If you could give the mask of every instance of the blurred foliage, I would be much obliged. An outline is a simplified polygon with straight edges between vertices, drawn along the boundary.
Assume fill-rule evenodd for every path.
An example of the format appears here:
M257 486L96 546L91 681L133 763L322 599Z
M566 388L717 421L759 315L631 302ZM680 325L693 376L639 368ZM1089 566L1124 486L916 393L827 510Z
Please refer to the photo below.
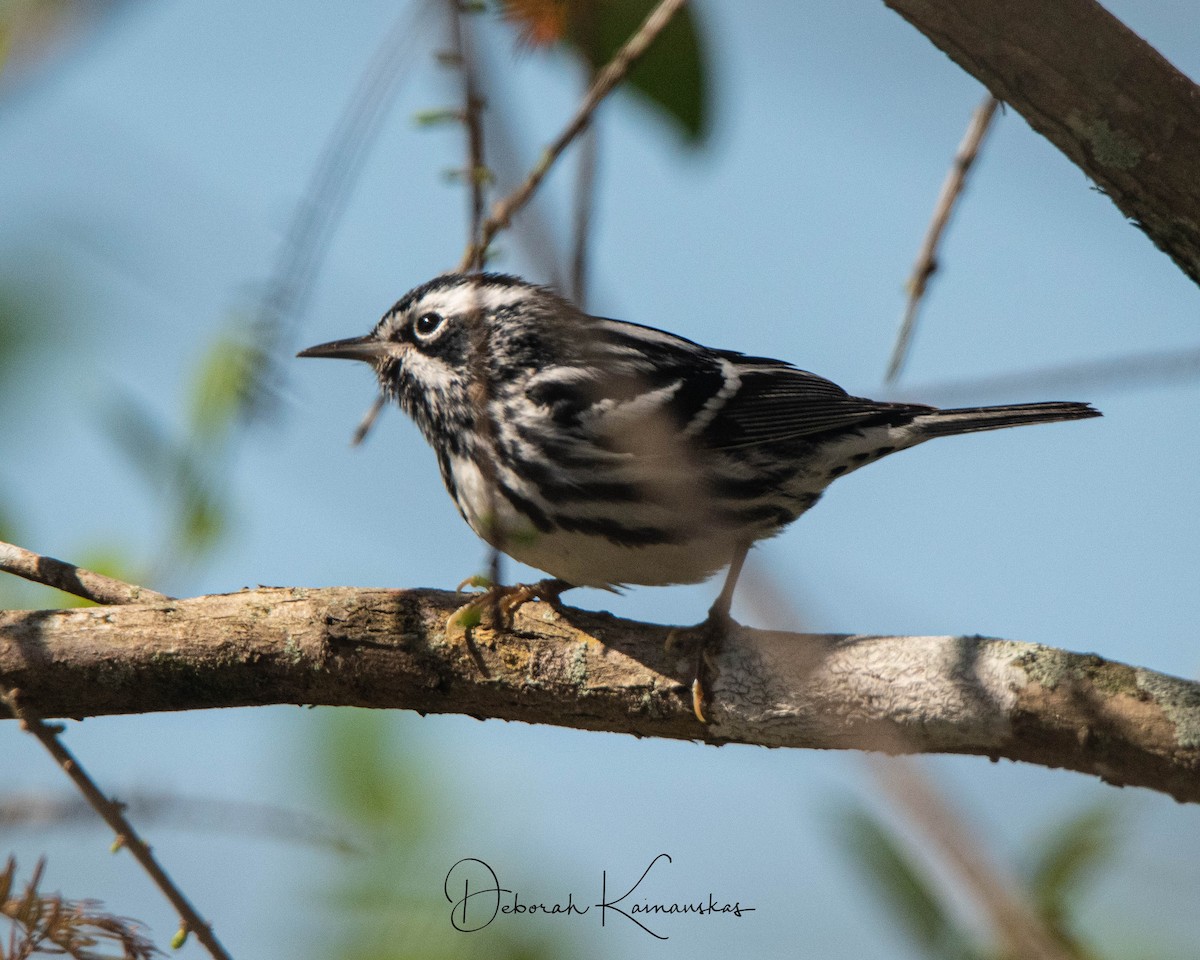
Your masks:
M686 144L698 148L705 143L711 128L710 67L697 21L688 5L679 10L626 78L625 86L658 110L683 137ZM603 67L646 19L657 4L656 0L502 0L501 8L505 18L516 24L525 43L540 46L565 41L580 55L593 71Z
M246 325L236 332L223 331L199 354L183 399L186 414L182 428L169 427L131 394L116 392L109 403L105 425L121 451L165 503L168 517L166 542L151 574L151 582L178 566L190 567L210 556L230 528L232 508L227 491L241 429L263 412L275 389L269 383L276 372L268 360L274 331L263 325Z
M1052 930L1067 929L1089 880L1114 861L1118 851L1117 808L1115 803L1106 801L1080 811L1063 823L1045 831L1044 837L1032 845L1033 858L1023 871L1027 888L1039 913Z
M105 422L111 435L128 460L142 475L166 505L169 519L166 555L170 562L195 562L212 550L225 528L227 508L221 485L228 460L200 435L192 432L175 433L162 424L148 408L129 394L116 393L109 403Z
M39 352L49 347L48 331L65 322L60 303L49 283L36 276L8 274L0 278L0 394L12 389L19 383L20 376ZM7 259L19 259L25 257L26 251L7 252ZM34 268L38 273L49 267L38 263Z
M45 333L60 319L54 291L30 275L7 275L0 278L0 404L8 399L6 395L19 390L26 371L32 366L38 351L46 348L50 342ZM10 608L32 607L61 593L7 576L0 579L0 605ZM12 503L6 477L0 472L0 540L18 544L24 533L17 506ZM0 443L7 446L11 441L3 435L8 419L0 416ZM14 260L23 259L26 251L17 251L10 256ZM0 460L0 469L6 461Z
M348 708L322 709L317 742L305 741L305 754L313 781L305 786L326 799L333 815L359 834L365 855L344 860L340 879L332 880L333 890L323 886L319 895L332 901L327 929L334 944L314 944L313 957L335 956L348 960L440 960L482 958L489 960L540 960L572 955L569 940L537 937L526 927L488 930L486 934L465 934L454 930L449 922L450 909L442 890L444 877L436 865L444 858L447 871L455 858L444 855L426 812L447 801L430 795L421 787L426 778L416 759L399 739L395 713Z
M42 71L45 66L61 60L63 54L72 51L96 33L97 28L112 22L114 14L129 5L129 0L0 0L0 91L4 92Z
M218 336L198 362L187 400L189 407L189 422L192 433L201 444L208 446L222 442L235 424L242 420L262 402L263 372L267 369L266 350L244 337L224 333Z
M26 284L6 278L0 282L0 391L5 390L11 384L18 365L24 363L26 354L38 344L37 327L44 321L46 310L40 304L35 292L26 288Z
M855 863L913 942L926 956L940 960L981 960L985 955L972 948L966 935L951 915L939 892L932 887L896 837L883 822L863 808L851 803L839 814L838 835L845 853Z
M927 869L910 853L903 838L874 814L850 799L835 815L838 842L921 954L937 960L1016 960L994 944L983 944L965 926L941 888L931 881ZM1078 917L1088 885L1115 863L1119 842L1117 804L1108 798L1071 814L1063 822L1044 830L1042 838L1027 845L1031 859L1017 871L1025 898L1066 956L1082 960L1123 960L1155 956L1142 943L1135 950L1114 948L1108 941L1103 952L1083 940ZM1091 940L1100 941L1102 934L1091 930Z

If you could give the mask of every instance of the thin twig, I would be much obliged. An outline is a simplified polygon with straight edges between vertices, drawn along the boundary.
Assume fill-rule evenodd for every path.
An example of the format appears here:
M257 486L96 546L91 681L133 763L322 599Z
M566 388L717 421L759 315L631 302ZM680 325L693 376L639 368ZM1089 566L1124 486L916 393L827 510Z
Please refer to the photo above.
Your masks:
M39 740L92 806L116 834L117 844L127 848L179 914L182 931L192 933L215 960L231 960L230 955L216 938L209 924L202 919L186 897L157 861L148 846L125 816L119 803L106 797L92 779L58 738L59 729L46 723L20 703L20 690L12 689L0 694L0 698L24 728Z
M162 602L172 599L166 595L98 573L0 541L0 571L11 573L24 578L103 605Z
M570 299L582 310L586 310L588 257L595 196L595 177L598 149L598 130L594 124L589 124L581 139L574 200L573 221L573 246L571 272Z
M365 412L352 436L351 445L356 446L360 445L373 427L378 417L387 404L387 397L383 392L379 392L369 409Z
M930 278L937 269L937 250L955 205L963 190L968 172L977 157L1000 101L988 94L974 112L939 195L931 221L907 285L908 297L905 312L885 376L885 383L892 383L899 375L908 354L920 306Z
M447 0L454 54L462 79L463 121L467 136L467 148L468 162L466 171L470 200L470 248L476 250L476 255L466 268L473 272L482 270L485 248L477 243L484 216L487 183L489 172L485 162L482 117L484 103L479 90L476 63L464 25L461 0Z
M526 174L528 165L520 159L527 146L517 129L521 108L509 70L510 58L497 62L497 44L476 44L474 51L478 76L486 79L487 107L483 118L488 150L488 166L494 177L493 184L504 184L506 188L520 182ZM532 271L555 289L566 289L568 272L565 264L565 244L558 238L556 226L547 212L547 197L542 197L540 203L528 205L507 238L523 250L525 260L531 265Z
M573 199L573 238L569 298L582 310L586 311L589 245L594 207L599 130L595 122L589 122L581 135L577 161L575 187ZM578 42L584 53L585 83L588 87L595 81L598 56L598 10L595 5L586 4L581 7L577 20Z
M517 188L494 205L491 214L482 225L477 239L466 251L459 266L460 272L469 269L471 264L479 261L498 232L508 226L512 218L528 201L568 145L587 127L594 112L599 105L625 77L632 66L645 52L687 0L661 0L641 26L617 52L609 63L600 70L572 119L545 150L541 159Z

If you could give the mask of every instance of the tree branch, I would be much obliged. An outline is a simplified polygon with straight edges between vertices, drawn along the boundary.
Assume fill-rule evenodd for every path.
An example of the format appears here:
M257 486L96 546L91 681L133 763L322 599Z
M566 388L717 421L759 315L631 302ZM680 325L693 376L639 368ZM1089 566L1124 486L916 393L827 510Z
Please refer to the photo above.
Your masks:
M1091 178L1189 277L1200 284L1200 179L1196 175L1196 157L1200 155L1200 89L1153 48L1093 0L883 0L999 98L1022 114L1032 127L1052 142Z
M469 646L462 634L445 636L446 619L463 599L454 593L424 590L278 588L123 607L0 613L0 686L21 688L24 701L41 716L69 717L284 703L404 708L708 742L919 753L978 754L1082 771L1118 785L1141 785L1189 802L1200 802L1200 685L1127 665L1031 644L985 638L802 635L739 629L718 659L710 726L698 725L692 714L689 686L694 666L690 657L664 651L667 628L569 609L558 615L547 604L529 603L517 613L514 631L500 635L479 627Z
M31 581L53 587L69 594L101 604L127 604L143 602L156 602L170 599L166 595L92 571L0 541L0 571L11 573Z

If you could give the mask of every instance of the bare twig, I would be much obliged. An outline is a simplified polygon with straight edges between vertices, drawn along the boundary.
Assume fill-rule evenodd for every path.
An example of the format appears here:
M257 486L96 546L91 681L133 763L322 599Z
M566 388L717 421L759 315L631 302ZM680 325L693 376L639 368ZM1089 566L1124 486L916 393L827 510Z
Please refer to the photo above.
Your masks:
M581 309L586 310L588 257L595 196L595 177L598 149L598 131L595 124L589 124L581 137L574 201L570 299Z
M8 543L0 542L0 571L7 572L102 605L111 605L163 601L172 599L163 594L82 568L50 557L40 555Z
M479 88L477 66L464 23L461 0L447 0L454 59L461 74L463 104L462 117L467 136L467 157L466 177L470 196L469 246L476 254L464 269L476 272L482 269L486 247L477 243L484 216L487 183L490 175L485 160L482 115L484 104Z
M938 268L937 250L956 203L964 188L967 175L978 154L985 136L989 129L999 103L996 98L988 94L974 112L937 200L932 218L907 285L908 297L905 312L885 376L885 382L891 383L897 378L907 357L920 306L930 278Z
M566 148L588 125L595 110L625 77L632 66L645 52L687 0L661 0L640 27L617 52L609 63L600 70L572 119L544 151L542 157L519 186L495 205L490 216L483 222L478 238L464 254L458 269L464 271L480 260L497 233L509 225L513 216L525 205Z
M38 739L96 811L116 834L117 844L127 848L179 914L182 932L193 933L215 960L231 960L230 955L216 938L209 924L202 919L186 897L157 861L148 846L124 815L120 804L106 797L96 784L58 738L58 729L44 722L22 703L19 689L8 689L0 698L25 729Z
M594 204L599 131L595 122L589 122L582 134L577 161L575 189L573 199L573 239L569 298L581 309L586 310L588 257ZM579 11L577 22L578 43L584 52L585 79L587 87L594 83L596 76L598 22L599 10L594 4L584 4Z
M387 404L387 396L380 391L371 406L364 414L354 432L351 441L351 446L358 446L363 442L373 427L378 417Z
M503 184L505 190L523 180L529 165L522 159L523 153L535 146L525 144L518 129L518 116L522 109L514 90L512 80L508 74L509 58L497 63L497 45L476 44L474 51L477 64L477 74L486 80L487 106L484 117L486 139L488 146L488 165L495 177L494 184ZM565 245L557 235L555 223L547 212L547 199L544 194L538 203L531 203L524 209L519 222L514 225L508 237L514 245L521 247L534 272L556 289L566 289Z

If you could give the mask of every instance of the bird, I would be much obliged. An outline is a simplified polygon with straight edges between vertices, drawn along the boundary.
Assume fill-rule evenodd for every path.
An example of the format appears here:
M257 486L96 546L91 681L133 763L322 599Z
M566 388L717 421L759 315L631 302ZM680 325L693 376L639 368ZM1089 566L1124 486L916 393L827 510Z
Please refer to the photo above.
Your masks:
M492 547L550 576L537 584L503 588L507 611L536 596L553 601L569 587L661 586L702 582L728 567L723 587L702 625L711 638L728 627L734 590L751 546L776 535L814 505L832 481L893 453L936 438L1023 425L1092 418L1101 414L1086 402L1047 402L948 409L856 397L829 380L780 360L709 347L662 329L588 314L546 286L501 273L448 273L416 287L401 297L366 335L311 346L297 356L359 360L373 367L382 396L397 402L434 450L445 487L468 525Z

